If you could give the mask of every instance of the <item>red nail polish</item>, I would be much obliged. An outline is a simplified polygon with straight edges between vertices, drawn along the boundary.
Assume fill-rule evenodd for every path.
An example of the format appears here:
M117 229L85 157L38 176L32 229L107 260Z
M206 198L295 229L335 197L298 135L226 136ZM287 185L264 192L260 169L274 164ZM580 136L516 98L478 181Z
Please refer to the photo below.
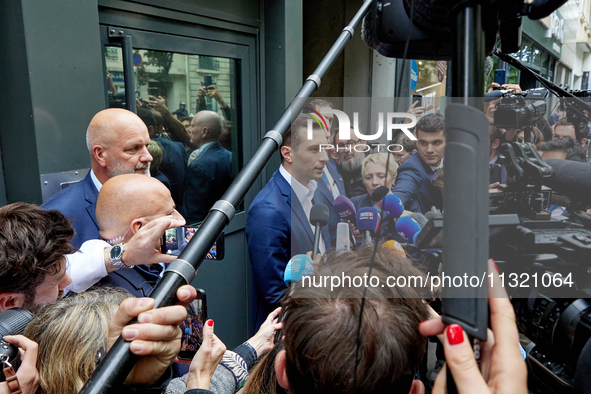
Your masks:
M460 325L456 324L451 324L447 329L447 334L448 342L452 345L456 345L462 343L464 340L463 331Z
M493 260L495 259L491 259L495 268L498 274L499 272L499 270L497 265L495 261Z
M212 327L214 323L212 319L209 319L207 323L208 325L208 326Z

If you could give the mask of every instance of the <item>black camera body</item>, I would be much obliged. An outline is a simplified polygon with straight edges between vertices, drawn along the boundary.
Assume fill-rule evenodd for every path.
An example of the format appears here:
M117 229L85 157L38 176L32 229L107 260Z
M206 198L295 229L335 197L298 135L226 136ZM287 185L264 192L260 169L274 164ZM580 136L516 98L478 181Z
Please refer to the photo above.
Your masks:
M21 308L13 308L0 312L0 382L5 381L3 370L7 361L13 368L16 372L21 363L20 354L17 346L15 346L3 340L4 336L22 334L33 316L29 311Z
M544 117L546 113L546 104L543 100L542 93L536 90L536 92L528 91L522 93L510 94L501 98L501 102L497 106L494 116L494 126L506 129L521 129L532 126L538 121Z

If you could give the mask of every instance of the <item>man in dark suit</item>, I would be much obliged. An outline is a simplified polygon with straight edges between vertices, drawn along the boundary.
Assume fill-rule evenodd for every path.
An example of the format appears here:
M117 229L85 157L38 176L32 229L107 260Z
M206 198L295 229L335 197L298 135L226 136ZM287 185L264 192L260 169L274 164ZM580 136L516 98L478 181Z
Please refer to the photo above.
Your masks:
M113 245L121 244L126 245L135 234L144 226L156 219L166 216L183 225L184 221L183 217L176 211L174 202L167 187L156 179L135 174L127 174L111 178L101 188L96 205L96 215L100 230L100 236L109 243ZM126 288L135 297L148 297L159 278L163 268L160 264L146 265L142 264L133 266L129 269L121 269L111 272L98 282L96 286L105 286ZM127 253L126 249L123 254Z
M42 205L45 210L57 209L72 221L72 225L76 233L72 241L73 245L78 249L85 240L100 238L98 225L95 214L96 201L102 184L112 177L121 174L137 173L149 176L149 168L152 158L147 149L150 140L147 128L140 118L132 112L121 109L108 109L100 112L94 116L87 130L87 145L90 153L91 169L83 180L58 192Z
M214 111L199 111L193 119L190 127L191 137L191 143L199 148L190 156L197 157L191 161L185 174L185 187L183 199L183 213L188 223L193 224L203 220L212 206L224 193L232 181L232 153L222 147L218 140L222 132L223 127L222 118Z
M404 205L406 210L423 213L428 212L433 205L439 209L443 208L442 194L439 188L435 187L432 182L435 178L435 170L443 167L445 147L445 122L443 116L439 114L428 114L419 119L415 128L417 139L417 152L413 153L398 169L398 174L393 191L400 199Z
M172 197L178 207L182 206L184 182L186 167L186 152L182 143L167 139L157 132L157 126L153 111L144 107L139 107L137 114L146 125L151 139L159 144L163 152L161 165L159 169L170 181Z
M367 148L366 141L357 138L351 127L349 140L340 140L340 133L334 133L334 145L338 154L339 160L339 164L338 169L343 179L344 187L347 197L351 198L356 196L363 195L367 192L363 182L363 178L361 172L362 163L366 156L364 149Z
M281 148L282 164L267 184L256 197L250 207L247 220L246 233L254 283L255 333L265 319L267 315L277 307L286 289L283 278L286 266L290 258L297 254L304 254L313 249L314 234L309 219L310 208L317 202L313 196L328 158L326 151L319 149L320 144L326 144L326 137L323 130L318 127L313 127L313 139L306 139L308 115L300 115L293 123L290 131L286 134ZM326 228L324 226L320 251L324 252L330 245Z

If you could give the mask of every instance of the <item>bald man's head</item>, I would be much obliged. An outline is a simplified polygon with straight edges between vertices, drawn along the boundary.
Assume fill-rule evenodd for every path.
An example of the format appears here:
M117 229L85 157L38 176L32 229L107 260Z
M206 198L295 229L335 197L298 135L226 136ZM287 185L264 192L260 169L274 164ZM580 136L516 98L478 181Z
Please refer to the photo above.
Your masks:
M110 178L117 175L137 173L149 175L149 166L152 159L147 149L150 139L146 125L138 116L131 112L123 109L106 109L96 114L91 121L87 131L87 146L90 152L92 169L99 180L103 184Z
M191 137L191 143L192 143L199 147L208 142L215 141L219 139L223 129L223 122L220 116L216 112L210 111L200 111L193 118L189 130Z
M108 180L102 187L97 199L96 216L102 238L108 240L123 237L125 239L117 239L116 242L126 241L144 225L157 218L170 215L177 219L183 219L176 210L169 190L160 181L153 178L135 174L128 174L116 176Z

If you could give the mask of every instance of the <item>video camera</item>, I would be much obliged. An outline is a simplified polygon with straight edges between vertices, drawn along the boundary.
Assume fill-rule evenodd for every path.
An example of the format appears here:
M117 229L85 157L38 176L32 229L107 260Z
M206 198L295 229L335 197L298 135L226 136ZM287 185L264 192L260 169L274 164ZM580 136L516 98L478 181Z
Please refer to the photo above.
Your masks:
M587 202L579 195L572 195L569 188L575 189L576 185L565 185L571 173L583 179L586 171L591 174L591 168L588 164L556 160L551 160L547 163L540 158L532 144L502 144L498 154L506 165L510 180L509 185L499 193L490 193L490 215L512 213L519 215L519 225L507 226L491 234L490 252L506 282L505 286L514 305L519 331L532 342L525 348L528 355L529 388L539 388L556 393L572 392L584 369L583 364L591 355L591 347L585 347L591 336L591 263L591 229L583 214L564 216L560 219L552 216L549 210L556 207L551 205L556 200L553 191L566 194L567 209L585 209ZM568 171L568 165L576 167Z
M538 121L544 117L546 113L546 104L544 99L548 94L548 90L544 88L537 88L518 93L508 90L501 91L501 101L497 104L497 108L494 114L494 126L506 129L522 129L527 127L531 127Z

